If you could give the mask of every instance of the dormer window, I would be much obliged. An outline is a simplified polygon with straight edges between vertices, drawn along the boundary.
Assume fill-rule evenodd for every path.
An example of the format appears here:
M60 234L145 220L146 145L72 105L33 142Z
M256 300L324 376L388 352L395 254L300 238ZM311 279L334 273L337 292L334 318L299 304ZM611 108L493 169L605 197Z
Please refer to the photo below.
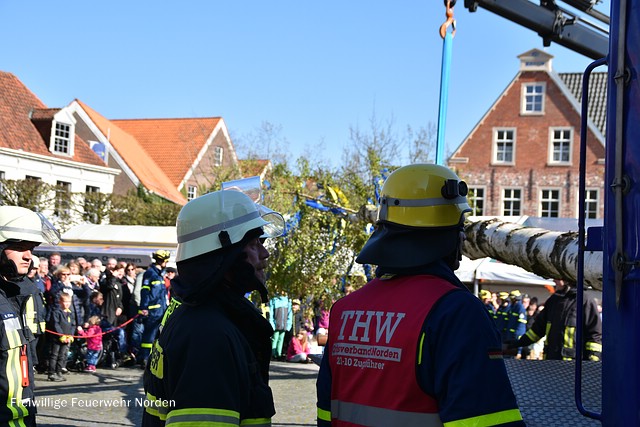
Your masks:
M53 154L69 157L74 157L75 133L75 123L76 121L67 109L62 109L53 116L49 144L49 151Z
M71 125L63 123L57 122L55 124L55 132L53 148L53 152L59 154L70 154L71 136Z

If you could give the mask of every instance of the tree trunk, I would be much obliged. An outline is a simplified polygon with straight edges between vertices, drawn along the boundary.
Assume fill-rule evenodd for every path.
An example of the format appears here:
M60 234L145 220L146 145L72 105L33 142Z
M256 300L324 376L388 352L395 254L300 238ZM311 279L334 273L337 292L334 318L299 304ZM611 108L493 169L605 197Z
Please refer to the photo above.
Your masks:
M463 247L463 254L472 259L490 257L506 263L519 266L528 271L547 278L556 278L576 282L577 276L578 242L578 232L556 232L538 228L528 227L495 219L491 219L469 223L465 228L467 239ZM584 284L602 291L603 252L584 251Z

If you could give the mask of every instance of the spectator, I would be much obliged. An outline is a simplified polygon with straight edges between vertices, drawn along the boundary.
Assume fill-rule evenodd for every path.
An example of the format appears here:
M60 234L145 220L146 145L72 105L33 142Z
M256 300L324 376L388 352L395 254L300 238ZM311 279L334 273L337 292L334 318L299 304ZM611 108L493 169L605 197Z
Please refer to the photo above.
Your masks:
M48 261L46 257L40 257L39 260L38 274L42 280L44 285L44 289L43 294L50 290L51 286L51 278L49 275L49 270Z
M102 338L103 334L100 325L101 321L101 317L97 315L93 315L88 320L88 327L84 330L78 331L80 335L85 337L86 340L87 350L85 361L87 365L84 370L86 372L92 373L96 371L96 367L100 353L103 349Z
M100 287L99 281L101 274L100 270L96 268L92 267L87 271L86 276L86 283L90 290L92 295L95 292L99 291Z
M48 268L51 272L55 271L57 267L61 264L61 254L58 252L51 252L48 258Z
M291 301L283 291L281 294L271 298L269 302L271 316L270 318L270 322L274 332L272 339L272 360L278 360L285 361L285 356L283 349L286 332L291 330L293 318L292 317L292 305Z
M104 283L101 285L100 290L104 297L103 312L104 316L111 325L118 326L120 317L123 314L124 308L122 300L122 279L124 276L124 268L109 270L105 270L106 276Z
M50 335L49 364L49 371L48 380L56 382L67 381L62 375L63 369L66 365L68 354L69 345L74 340L73 336L77 329L74 317L71 308L72 298L70 294L64 292L60 293L58 306L52 309L48 325L48 329L54 333Z
M288 347L286 359L289 362L308 363L312 363L312 361L308 356L310 353L307 337L307 333L304 331L299 331L296 336L292 337Z

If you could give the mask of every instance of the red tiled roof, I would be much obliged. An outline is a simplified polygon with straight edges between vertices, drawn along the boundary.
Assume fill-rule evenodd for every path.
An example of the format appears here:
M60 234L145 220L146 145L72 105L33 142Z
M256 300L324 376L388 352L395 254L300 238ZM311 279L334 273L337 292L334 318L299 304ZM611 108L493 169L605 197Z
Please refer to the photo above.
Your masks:
M161 168L176 188L180 185L190 169L197 159L198 155L204 146L221 119L216 117L209 118L193 118L110 120L115 124L135 138L146 152Z
M239 160L238 162L242 176L246 178L256 176L262 176L262 175L268 167L271 161L264 159L246 159L244 160Z
M76 99L76 101L100 130L102 134L109 137L110 143L127 165L139 179L144 187L150 191L166 199L178 204L182 205L186 204L186 198L177 190L177 186L173 184L160 166L154 162L153 158L134 136L124 130L114 121L110 121L82 102ZM179 158L177 154L171 158ZM168 149L165 153L169 153Z
M83 140L76 136L74 150L74 154L72 158L50 152L48 148L49 141L45 141L34 122L46 120L52 121L53 117L60 109L48 109L37 96L30 91L17 77L10 73L0 71L0 147L8 148L46 156L54 158L67 159L93 165L106 166L102 160L97 156Z

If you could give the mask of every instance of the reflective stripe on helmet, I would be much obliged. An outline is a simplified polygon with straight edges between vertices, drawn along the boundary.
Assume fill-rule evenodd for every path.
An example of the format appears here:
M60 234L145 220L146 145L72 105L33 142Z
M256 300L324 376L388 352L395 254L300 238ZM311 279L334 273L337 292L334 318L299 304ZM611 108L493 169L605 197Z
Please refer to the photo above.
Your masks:
M257 210L236 218L232 219L220 224L215 224L193 232L177 237L178 243L182 243L187 242L211 234L221 231L234 226L240 225L253 219L259 218L261 215Z

